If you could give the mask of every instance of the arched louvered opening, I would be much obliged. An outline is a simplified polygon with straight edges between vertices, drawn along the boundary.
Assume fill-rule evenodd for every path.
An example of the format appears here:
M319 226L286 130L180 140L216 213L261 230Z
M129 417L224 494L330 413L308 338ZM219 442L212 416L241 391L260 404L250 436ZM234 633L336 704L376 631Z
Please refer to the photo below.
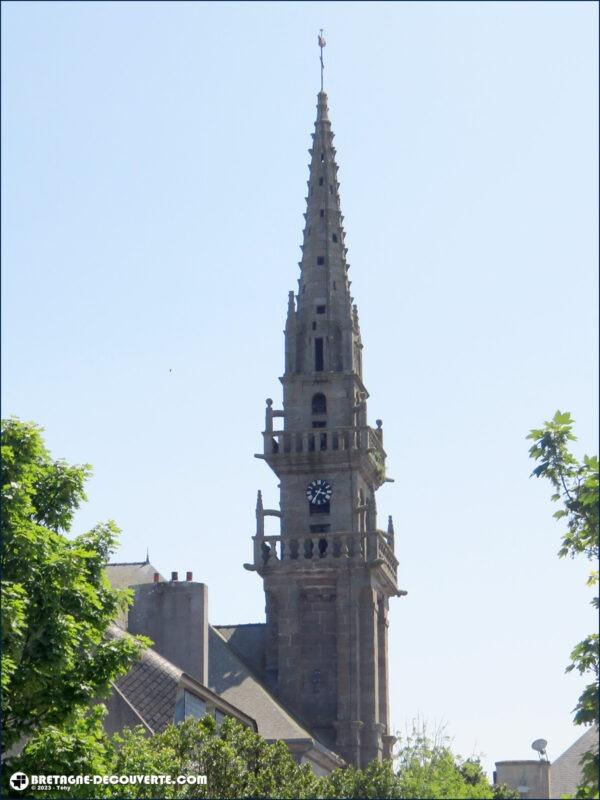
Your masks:
M318 393L312 396L312 414L327 414L327 402L326 397L323 393Z

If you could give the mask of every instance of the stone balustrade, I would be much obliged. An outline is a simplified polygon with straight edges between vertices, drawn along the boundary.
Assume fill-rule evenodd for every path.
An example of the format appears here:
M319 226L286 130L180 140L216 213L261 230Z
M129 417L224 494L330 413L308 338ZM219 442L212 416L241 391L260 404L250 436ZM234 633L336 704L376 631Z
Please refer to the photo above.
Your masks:
M260 568L267 566L272 567L286 563L321 562L325 563L345 559L357 561L385 563L395 579L398 563L392 549L386 541L387 535L382 531L377 530L369 532L335 533L310 533L296 537L278 536L255 536L255 567Z
M398 562L394 554L393 548L388 543L388 538L383 532L379 531L376 541L377 552L376 550L375 558L384 562L395 576L396 573Z
M376 458L383 464L385 456L380 435L369 426L362 427L314 428L308 430L292 431L267 431L263 434L264 438L264 455L296 453L313 453L327 451L343 451L362 450L376 454Z

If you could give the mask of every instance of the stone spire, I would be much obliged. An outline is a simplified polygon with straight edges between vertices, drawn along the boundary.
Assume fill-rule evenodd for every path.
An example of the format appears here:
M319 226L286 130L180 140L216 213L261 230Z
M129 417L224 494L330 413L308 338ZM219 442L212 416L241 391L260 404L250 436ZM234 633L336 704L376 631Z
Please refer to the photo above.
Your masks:
M349 763L362 766L392 754L388 705L387 618L389 598L397 596L397 560L393 551L393 526L391 521L387 533L377 528L375 493L386 479L382 423L371 429L367 416L367 391L362 378L362 349L358 312L350 293L336 159L326 95L320 90L312 145L298 294L289 292L285 330L285 371L282 377L283 403L279 410L266 400L263 458L279 479L280 509L264 509L260 495L257 500L257 533L254 538L254 562L245 566L263 577L266 600L266 671L271 689L323 744L334 749ZM264 536L264 515L280 518L279 535Z
M300 266L301 272L296 307L290 301L286 329L288 362L286 372L314 372L314 364L312 340L319 338L323 341L323 372L360 372L358 353L360 341L356 315L353 311L347 272L345 237L339 194L338 169L327 103L327 95L321 91L318 95L317 111L309 171L307 205ZM310 332L316 330L320 332L311 337ZM294 341L300 335L302 342Z

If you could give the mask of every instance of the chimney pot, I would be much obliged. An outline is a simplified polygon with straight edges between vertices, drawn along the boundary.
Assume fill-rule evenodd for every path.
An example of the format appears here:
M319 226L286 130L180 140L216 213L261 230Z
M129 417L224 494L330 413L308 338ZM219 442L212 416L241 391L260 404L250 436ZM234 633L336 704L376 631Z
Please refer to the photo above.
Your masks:
M177 582L178 580L178 572L172 572L171 575L171 581L173 582Z
M193 575L192 571L187 571L186 574L186 580L187 582L191 582L193 579Z
M158 583L160 579L160 575L158 572L154 572L153 579L154 583Z

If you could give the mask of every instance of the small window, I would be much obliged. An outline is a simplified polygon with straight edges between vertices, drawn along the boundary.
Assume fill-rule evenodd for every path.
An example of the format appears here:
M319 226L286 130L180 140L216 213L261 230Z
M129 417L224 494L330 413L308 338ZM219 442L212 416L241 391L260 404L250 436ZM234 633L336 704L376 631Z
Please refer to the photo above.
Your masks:
M312 324L312 329L313 331L316 330L317 325L316 322L313 321Z
M317 259L317 265L324 265L325 260L323 256L319 256Z
M329 185L329 188L330 194L334 194L333 193L334 190L332 185ZM312 194L312 189L311 192Z
M335 244L336 243L338 242L338 238L336 233L333 233L332 236L332 240Z
M320 209L320 217L323 218L324 216L324 209Z
M206 703L201 699L195 695L185 690L185 718L192 717L200 720L206 713Z
M336 283L334 280L333 285L333 289L336 290Z
M326 397L323 393L318 393L313 395L311 403L311 409L313 414L327 414L327 402Z
M318 181L319 186L322 186L324 182L324 181L323 177L320 177Z
M200 698L185 689L177 698L175 712L175 722L181 722L185 719L191 717L201 719L206 713L206 703Z
M316 313L319 314L325 314L326 310L326 305L317 305L316 308Z
M321 162L323 163L325 160L325 156L324 152L321 152L320 157Z
M226 715L219 710L217 708L215 711L215 717L217 728L220 728L223 722L226 718Z
M324 370L324 355L323 338L315 338L315 371L319 372Z
M326 426L326 421L313 421L312 426L314 428L325 428Z

